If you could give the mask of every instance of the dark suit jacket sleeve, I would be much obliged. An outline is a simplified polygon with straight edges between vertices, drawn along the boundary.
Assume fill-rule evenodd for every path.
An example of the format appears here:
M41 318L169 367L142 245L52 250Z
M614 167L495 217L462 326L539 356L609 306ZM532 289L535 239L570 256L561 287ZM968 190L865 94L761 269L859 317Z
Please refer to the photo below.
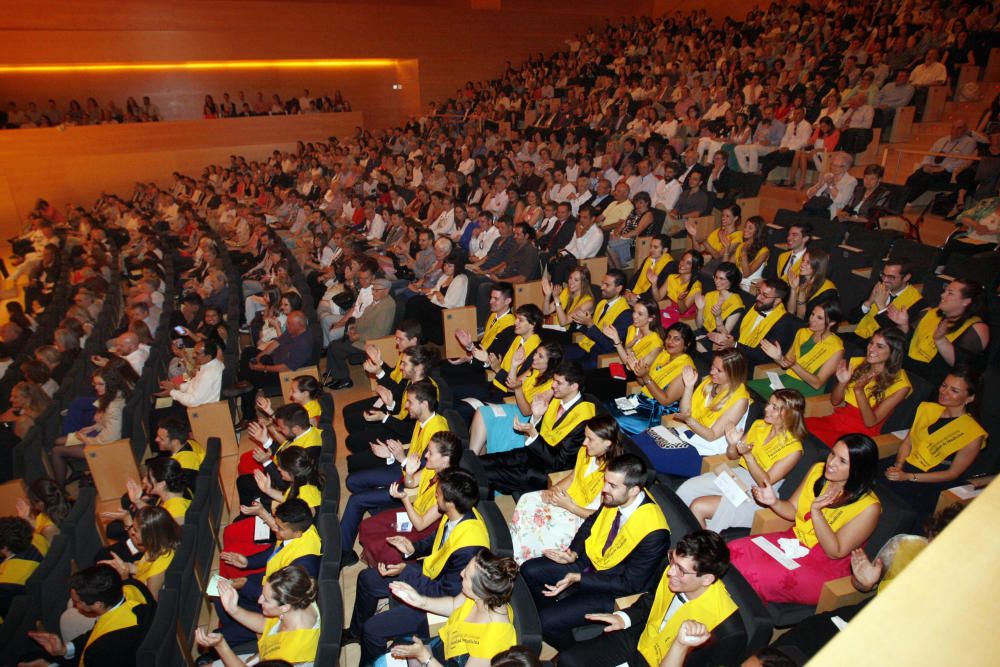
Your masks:
M88 665L99 665L103 667L135 667L135 655L152 620L152 611L149 605L141 605L135 608L138 625L109 633L95 640L87 650ZM75 654L72 660L61 659L57 662L66 667L74 667L79 664L91 632L89 631L74 639Z
M664 554L669 547L669 532L665 530L658 530L647 535L620 564L606 571L589 573L584 573L578 586L579 590L583 592L608 594L616 596L633 594L645 590L662 562ZM577 563L589 562L584 551Z
M545 473L572 469L579 449L582 445L585 437L585 421L581 421L577 426L558 443L552 443L553 447L539 434L538 438L530 444L531 449L546 465Z
M585 335L596 343L591 350L591 355L597 355L609 353L614 351L614 346L611 341L595 324L584 331ZM613 326L617 332L620 340L624 340L626 336L627 330L632 321L632 313L631 309L626 309L620 314L613 323Z
M451 555L437 579L431 580L425 577L421 580L420 585L415 587L423 596L435 597L456 596L461 590L461 574L469 561L473 559L482 548L477 546L459 548ZM421 567L420 563L408 562L406 567Z
M795 320L790 316L786 315L781 318L771 329L764 338L770 341L779 344L783 350L787 350L794 338L795 330ZM744 354L751 366L768 363L772 361L759 347L751 347L737 343L737 349Z
M486 349L487 352L503 356L513 342L516 335L514 332L514 327L510 326L505 329L495 337L493 341Z
M391 378L391 374L394 369L383 361L382 364L382 370L384 374L378 381L378 384L387 388L392 392L397 401L402 396L403 390L403 383L397 383Z

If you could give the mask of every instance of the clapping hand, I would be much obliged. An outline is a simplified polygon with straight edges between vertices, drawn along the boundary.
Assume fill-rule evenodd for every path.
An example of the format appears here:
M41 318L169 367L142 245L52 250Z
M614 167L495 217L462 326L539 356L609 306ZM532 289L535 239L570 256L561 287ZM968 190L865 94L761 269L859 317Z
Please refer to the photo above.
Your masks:
M736 450L741 456L751 452L752 446L748 446L744 439L744 429L732 426L726 429L725 436L728 444L736 449Z
M811 505L811 510L814 514L831 505L842 495L841 489L829 488L814 499Z
M383 459L388 459L391 455L390 451L386 443L379 439L370 444L371 452L377 457Z
M219 579L218 584L219 600L223 607L231 615L238 606L238 592L227 579Z
M575 562L579 556L576 553L567 548L563 549L546 549L542 551L543 556L556 563L563 564L569 564Z
M702 645L710 639L711 635L707 628L704 624L691 620L686 620L682 624L676 638L679 643L687 647L696 647Z
M256 397L255 405L258 409L265 414L269 415L273 414L272 404L270 399L263 395L261 395Z
M783 358L782 350L780 344L764 338L760 343L761 350L770 358L779 364Z
M899 308L894 305L889 305L886 314L890 320L904 330L908 329L909 321L909 312L905 309Z
M871 590L878 584L882 577L884 565L881 558L877 558L873 561L869 560L863 549L857 548L851 552L851 567L854 578L865 590Z
M375 392L386 408L394 404L393 396L390 389L382 385L376 385Z
M754 499L759 505L766 507L770 507L777 503L778 499L776 494L772 486L769 482L765 482L763 486L756 486L751 489L751 492Z
M423 601L423 596L416 591L410 584L403 582L393 582L389 584L389 590L391 594L403 602L411 606L419 607Z
M681 378L685 388L690 389L694 388L698 381L698 374L696 369L691 366L686 366L682 371Z
M247 427L247 433L252 439L261 444L267 441L268 437L266 427L258 421L251 421Z
M253 474L255 482L259 490L264 493L269 495L272 489L272 483L270 477L263 470L255 470Z
M835 374L838 382L844 384L850 381L852 374L852 372L846 360L841 360L839 363Z
M464 329L458 329L455 333L456 338L462 346L463 348L467 349L471 347L473 342L472 338L468 331Z

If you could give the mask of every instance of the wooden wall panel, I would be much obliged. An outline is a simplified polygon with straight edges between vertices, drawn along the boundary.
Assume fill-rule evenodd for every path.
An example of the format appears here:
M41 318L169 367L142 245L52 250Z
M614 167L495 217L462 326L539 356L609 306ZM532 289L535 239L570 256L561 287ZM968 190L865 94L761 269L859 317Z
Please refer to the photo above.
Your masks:
M0 238L7 238L19 229L25 216L40 196L61 208L68 203L89 205L102 192L130 193L135 181L165 181L174 170L197 175L206 165L227 161L229 155L238 154L254 159L265 158L272 150L293 150L297 140L324 141L331 136L345 137L364 122L361 112L286 117L241 118L206 121L173 121L150 124L34 129L0 133Z

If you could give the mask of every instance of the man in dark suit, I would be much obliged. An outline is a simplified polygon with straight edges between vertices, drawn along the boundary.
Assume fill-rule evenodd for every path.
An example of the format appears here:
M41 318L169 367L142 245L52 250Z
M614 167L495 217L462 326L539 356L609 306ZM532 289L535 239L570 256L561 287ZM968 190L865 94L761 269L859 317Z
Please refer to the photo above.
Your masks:
M665 552L669 546L669 528L661 510L644 490L648 470L642 459L626 453L608 462L601 497L602 507L584 521L567 550L548 549L544 556L527 561L522 565L521 574L533 596L538 609L545 641L561 651L573 644L572 628L586 624L588 614L613 612L616 597L646 592L654 583Z
M549 258L553 257L563 250L576 233L576 219L571 216L571 203L563 202L557 205L556 216L556 221L550 231L539 239L537 245L542 262L547 264Z
M681 539L669 555L670 565L654 590L647 593L631 606L619 612L587 614L588 620L606 623L605 632L594 639L576 644L559 654L559 667L602 667L621 664L638 665L644 664L659 665L675 643L682 623L687 620L705 624L711 638L689 652L684 662L685 667L700 667L739 664L746 647L747 634L736 604L729 595L721 579L729 567L730 555L724 540L716 533L700 529ZM650 613L655 608L658 612L655 617Z
M698 172L702 177L701 181L703 184L708 172L708 168L699 163L697 150L693 145L684 152L682 170L678 176L678 180L686 191L689 187L688 179L691 173Z
M720 151L712 156L713 164L706 177L705 188L713 208L721 209L736 202L738 178L735 172L726 165L726 155Z
M737 335L719 332L712 332L707 335L717 351L735 347L746 357L750 373L757 364L768 363L772 360L760 348L760 341L765 339L780 346L782 350L788 350L793 340L797 328L796 319L786 312L784 302L789 292L788 284L778 278L760 279L754 306L742 317Z

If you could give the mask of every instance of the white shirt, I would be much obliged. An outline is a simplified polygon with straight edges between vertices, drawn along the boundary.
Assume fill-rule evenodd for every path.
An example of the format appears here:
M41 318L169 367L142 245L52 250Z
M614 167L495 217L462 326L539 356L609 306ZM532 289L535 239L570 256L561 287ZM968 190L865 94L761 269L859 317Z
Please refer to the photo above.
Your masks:
M386 224L383 218L380 214L376 213L373 219L368 224L368 231L365 238L370 241L372 240L381 239L384 233Z
M645 176L636 176L637 180L633 183L630 183L630 197L634 197L639 192L646 192L652 199L656 191L659 181L651 172Z
M666 211L673 210L683 189L680 183L677 179L673 179L668 182L664 180L658 182L655 190L652 196L652 204L654 208L659 208Z
M123 357L132 367L137 372L135 373L141 377L144 365L148 358L150 353L150 348L148 345L140 344L134 351Z
M218 359L213 359L200 367L192 379L181 384L179 388L170 391L170 397L175 401L186 407L194 407L218 401L220 397L224 367L223 362Z
M371 286L367 287L361 288L358 293L353 309L353 317L360 318L366 309L374 302L373 295L373 291Z
M833 201L829 211L832 219L839 210L843 209L850 201L857 183L857 179L846 171L834 184L838 190L836 197L832 197L833 193L828 192L828 186L824 184L814 193L814 196L831 196Z
M571 207L572 215L575 217L579 215L579 209L588 202L593 199L593 193L586 189L582 194L578 194L575 198L569 200Z
M464 175L469 175L474 171L475 167L475 160L471 157L462 161L457 168L457 170Z
M560 184L554 184L549 191L549 200L554 202L561 203L567 201L570 195L573 194L575 190L574 186L568 183Z
M910 83L917 86L926 86L944 83L947 78L947 70L941 62L937 62L929 66L923 63L916 66L912 71L909 78Z
M450 236L455 231L454 214L454 207L441 213L431 225L430 228L437 236L444 235Z
M804 119L797 123L791 122L786 126L785 133L779 146L793 150L798 150L806 146L813 130L810 123Z
M482 232L477 236L470 240L470 251L474 257L480 258L486 256L493 244L499 238L500 233L496 226L492 226L489 230Z
M595 257L603 242L604 236L603 232L596 224L592 224L582 237L574 234L564 250L580 260Z

